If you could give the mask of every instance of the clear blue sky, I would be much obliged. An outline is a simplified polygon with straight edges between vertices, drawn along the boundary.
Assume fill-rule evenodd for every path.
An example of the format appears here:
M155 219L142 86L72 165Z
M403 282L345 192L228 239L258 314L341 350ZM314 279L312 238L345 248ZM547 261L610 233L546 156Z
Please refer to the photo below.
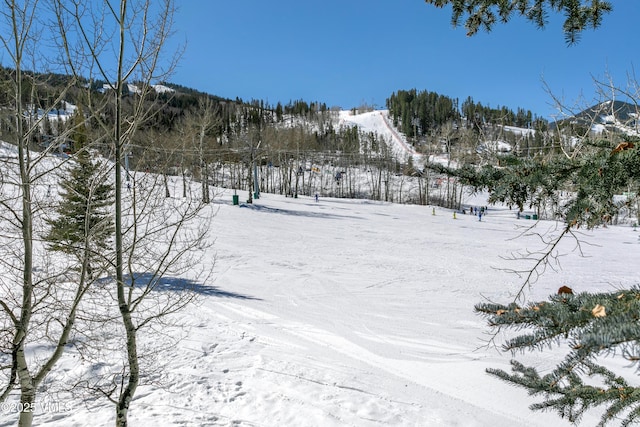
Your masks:
M634 66L638 66L639 46L636 28L640 15L640 0L614 0L614 10L599 29L586 31L577 45L567 46L562 31L562 16L550 16L549 26L542 31L520 17L505 25L496 25L491 33L482 32L467 38L463 27L452 28L449 9L438 9L419 0L334 0L312 1L288 0L179 1L171 46L186 43L184 56L170 81L221 97L264 100L274 105L279 101L285 104L292 100L317 101L347 109L366 103L384 107L385 101L394 91L413 88L435 92L463 101L468 96L485 105L515 108L522 107L548 119L555 110L545 86L571 106L582 97L588 105L597 98L593 81L611 76L618 86L625 86Z

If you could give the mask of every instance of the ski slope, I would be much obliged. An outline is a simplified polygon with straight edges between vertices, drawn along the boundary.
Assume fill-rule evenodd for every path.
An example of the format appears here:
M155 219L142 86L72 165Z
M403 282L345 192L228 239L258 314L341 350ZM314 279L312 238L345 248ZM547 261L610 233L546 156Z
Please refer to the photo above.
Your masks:
M433 207L398 205L363 200L295 198L264 194L252 205L233 206L229 192L221 192L210 209L218 211L211 230L212 246L203 258L214 266L212 280L198 285L198 304L175 315L161 333L143 339L141 348L153 352L156 370L144 379L130 407L131 425L178 426L377 426L478 426L541 427L571 425L551 413L533 413L527 408L534 400L525 393L485 374L486 367L508 369L510 357L487 345L488 327L473 311L474 304L487 299L508 303L523 280L503 270L514 266L503 258L523 249L539 249L540 239L518 237L525 227L536 226L537 231L554 233L555 223L519 220L507 209L490 208L480 223L479 218ZM575 251L575 242L567 241L557 248L562 255L561 268L546 273L526 294L533 299L543 299L564 284L578 292L631 286L637 282L638 233L627 227L611 227L582 234L584 258ZM73 410L36 414L37 426L113 426L114 406L104 398L82 402L77 396L55 395ZM69 351L55 371L55 379L72 382L71 372L95 370ZM520 359L545 371L557 362L557 351L527 354ZM5 414L0 426L15 425L16 414ZM587 414L582 425L596 425L597 414ZM484 205L482 197L469 202ZM169 337L180 339L168 347Z
M384 138L391 146L394 154L400 161L406 161L409 157L413 157L414 164L418 164L422 160L422 156L416 152L414 148L407 142L406 137L399 132L394 128L389 116L388 110L377 110L354 115L349 111L341 110L339 117L341 125L348 124L358 126L358 128L365 132L372 132Z

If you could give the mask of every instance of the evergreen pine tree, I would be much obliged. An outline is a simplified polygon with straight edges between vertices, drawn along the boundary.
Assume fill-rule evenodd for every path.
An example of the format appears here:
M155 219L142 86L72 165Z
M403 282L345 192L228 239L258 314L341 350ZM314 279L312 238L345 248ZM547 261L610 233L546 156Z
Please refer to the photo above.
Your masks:
M113 204L113 186L109 184L103 166L99 163L92 160L90 152L86 147L86 133L82 124L74 126L72 137L76 150L74 154L75 164L71 169L69 176L62 179L60 195L62 199L56 210L56 218L47 221L50 228L45 238L52 250L72 255L91 278L93 274L92 267L92 262L98 258L101 252L107 250L110 236L114 233L114 225L110 209ZM81 117L81 113L77 113L75 117Z

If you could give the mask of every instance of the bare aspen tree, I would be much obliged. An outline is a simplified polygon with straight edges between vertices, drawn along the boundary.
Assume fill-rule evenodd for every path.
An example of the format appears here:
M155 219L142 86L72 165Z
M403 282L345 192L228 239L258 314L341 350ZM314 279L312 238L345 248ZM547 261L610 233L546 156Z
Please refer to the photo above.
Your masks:
M262 144L261 137L261 130L256 127L249 128L245 137L244 145L245 157L247 166L246 175L247 179L246 183L248 192L249 194L247 202L252 204L254 196L258 197L257 169L257 164L256 164L260 148ZM296 197L297 195L297 178L296 180Z
M148 129L138 139L139 145L129 146L132 150L131 153L136 159L135 163L138 169L147 172L153 171L162 176L162 181L164 188L164 196L167 198L172 197L172 189L170 184L176 181L174 178L169 178L169 175L182 175L183 196L186 197L187 193L187 180L186 178L187 172L183 169L186 146L182 138L177 140L173 135L154 129Z
M132 180L126 187L123 178L126 154L135 143L139 130L157 111L154 107L154 82L165 81L174 64L175 57L164 58L163 49L170 33L174 8L172 0L153 2L141 0L118 0L87 3L80 0L58 0L57 5L60 19L68 22L61 30L73 29L75 36L66 38L71 44L74 40L82 43L73 45L88 61L84 72L107 83L111 100L112 120L100 119L106 140L112 148L115 173L115 235L113 264L116 292L112 295L121 320L124 352L121 369L106 373L92 385L115 403L116 426L127 426L129 406L144 375L139 345L141 334L151 331L150 326L190 303L194 294L185 289L180 292L158 292L166 276L178 276L197 263L196 251L203 246L208 225L200 198L173 199L165 197L165 175L132 172ZM69 55L69 63L74 62L74 55Z
M188 151L193 151L199 166L203 203L210 203L211 196L209 186L209 164L211 160L210 156L212 148L210 142L212 135L221 122L218 108L209 97L199 99L197 109L188 113L183 122L182 134L185 142L190 141L191 143Z
M49 255L39 238L43 230L52 194L51 188L56 186L54 172L64 164L63 160L51 158L50 154L58 151L69 135L72 127L63 125L61 115L57 115L55 130L47 118L54 108L62 107L67 90L76 83L70 78L65 87L58 88L54 97L44 100L41 90L45 83L34 70L48 69L51 64L38 48L42 43L51 41L41 38L47 32L38 17L43 14L43 2L5 0L0 15L0 38L6 63L11 68L9 85L11 105L5 106L11 118L3 117L9 125L11 146L6 147L9 154L4 159L0 222L3 246L0 262L3 278L0 284L0 321L2 325L0 367L2 379L0 402L8 399L15 388L19 390L20 400L18 425L32 426L34 413L40 403L36 399L38 391L62 355L72 333L76 312L90 281L80 262L80 273L85 279L69 279L76 274L55 267L55 258ZM38 152L32 151L36 142L40 143Z

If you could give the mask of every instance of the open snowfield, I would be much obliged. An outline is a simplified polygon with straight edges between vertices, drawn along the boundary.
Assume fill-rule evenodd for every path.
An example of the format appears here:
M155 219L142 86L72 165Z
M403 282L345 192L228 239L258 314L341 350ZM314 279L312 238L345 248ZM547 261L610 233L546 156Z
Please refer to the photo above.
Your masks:
M502 258L524 248L541 249L539 238L515 238L535 221L517 220L513 212L492 207L480 223L476 217L430 207L387 204L360 200L293 198L264 194L252 205L232 206L230 192L217 197L211 208L218 209L211 232L214 243L204 260L215 261L213 279L199 288L199 303L174 316L179 325L165 333L183 338L177 344L156 354L158 363L165 372L140 387L130 409L130 425L147 426L555 426L569 425L554 414L530 412L528 406L532 401L523 390L512 387L484 373L486 367L508 368L510 356L485 346L488 331L482 319L473 313L473 306L485 298L508 303L523 280L501 268L515 266ZM565 241L560 269L547 272L526 294L540 300L566 284L576 291L605 290L637 283L638 232L629 227L611 227L583 234L583 258L574 251L575 242ZM105 399L85 405L79 401L63 402L65 411L36 414L36 425L57 426L113 426L114 409ZM556 361L553 352L529 354L525 360L545 369ZM58 369L73 370L83 363L67 354ZM554 222L538 222L539 231L554 230ZM9 413L0 425L14 425L16 418ZM595 425L595 415L584 418L584 425ZM162 334L144 340L162 341Z

